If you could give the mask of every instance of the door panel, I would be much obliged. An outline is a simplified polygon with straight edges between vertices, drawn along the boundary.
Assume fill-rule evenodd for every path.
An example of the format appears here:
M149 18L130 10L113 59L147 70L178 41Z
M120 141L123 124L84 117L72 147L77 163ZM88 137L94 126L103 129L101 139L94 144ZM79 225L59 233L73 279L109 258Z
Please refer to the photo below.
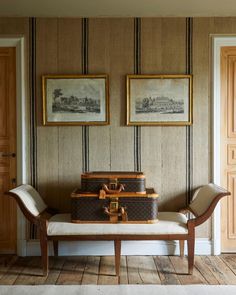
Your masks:
M232 195L222 200L221 212L222 222L222 229L221 233L222 239L222 252L236 252L236 90L236 47L222 47L221 52L221 168L221 184L231 192Z
M4 195L4 192L14 187L14 181L16 178L16 156L12 156L12 153L16 153L16 75L15 48L0 48L0 253L16 253L16 208L15 201Z

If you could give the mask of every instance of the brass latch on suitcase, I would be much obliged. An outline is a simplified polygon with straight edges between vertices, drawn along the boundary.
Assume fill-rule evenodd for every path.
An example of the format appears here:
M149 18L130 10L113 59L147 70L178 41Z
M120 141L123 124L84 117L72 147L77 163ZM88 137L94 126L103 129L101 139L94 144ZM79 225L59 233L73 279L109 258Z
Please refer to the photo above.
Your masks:
M118 198L111 198L110 205L110 212L117 212L119 207Z
M112 191L117 190L118 183L118 179L116 178L112 179L109 180L109 185L108 186L109 190L114 190Z
M116 178L114 178L109 180L109 184L104 184L103 183L102 188L106 193L111 194L117 194L124 190L124 185L119 183L118 184L118 179Z
M121 217L121 219L123 222L128 221L128 217L127 215L126 208L122 207L119 206L119 202L118 198L112 198L109 205L109 209L108 207L104 207L104 212L105 214L110 216L110 222L116 223L119 222L119 217Z

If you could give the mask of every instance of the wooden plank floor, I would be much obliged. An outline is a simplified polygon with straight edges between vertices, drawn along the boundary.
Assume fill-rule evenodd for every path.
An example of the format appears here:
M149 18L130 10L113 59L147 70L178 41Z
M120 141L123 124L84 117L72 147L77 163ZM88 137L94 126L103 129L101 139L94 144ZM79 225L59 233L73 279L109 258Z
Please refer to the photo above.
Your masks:
M50 257L50 271L48 277L41 276L41 264L40 257L30 257L0 256L0 285L34 285L51 284L55 285L86 284L112 285L123 284L172 284L176 285L199 284L224 285L236 285L236 254L225 254L220 256L195 256L195 267L192 275L187 275L187 257L182 258L178 256L122 256L121 263L121 274L119 279L115 276L114 261L114 256L100 257L96 256L84 257L79 256L75 257Z

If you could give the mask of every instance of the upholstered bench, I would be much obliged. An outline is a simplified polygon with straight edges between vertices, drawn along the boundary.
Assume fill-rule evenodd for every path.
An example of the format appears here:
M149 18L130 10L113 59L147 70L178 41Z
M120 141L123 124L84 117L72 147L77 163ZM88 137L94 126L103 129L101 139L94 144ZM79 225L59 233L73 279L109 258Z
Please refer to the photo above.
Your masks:
M191 274L193 270L194 260L195 227L201 224L210 217L217 203L222 197L231 194L222 188L213 184L209 184L202 187L195 192L193 202L185 209L180 212L160 212L158 216L158 222L153 224L81 224L71 223L71 219L70 214L56 214L48 207L35 189L29 185L22 185L6 193L15 198L17 202L27 219L38 227L40 235L40 241L43 270L44 275L48 275L48 241L53 241L54 249L54 255L58 255L58 241L74 240L113 240L115 249L115 260L116 274L119 276L121 248L121 241L128 240L179 240L180 244L180 253L182 257L184 253L184 240L187 240L188 250L188 273ZM185 213L190 212L197 217L187 220Z

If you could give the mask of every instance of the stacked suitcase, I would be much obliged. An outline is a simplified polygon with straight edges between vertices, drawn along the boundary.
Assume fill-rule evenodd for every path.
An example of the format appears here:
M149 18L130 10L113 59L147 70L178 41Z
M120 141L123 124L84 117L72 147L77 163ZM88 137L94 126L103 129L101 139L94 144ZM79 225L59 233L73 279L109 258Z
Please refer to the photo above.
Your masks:
M155 193L154 189L145 189L145 175L141 172L89 172L81 175L81 189L76 189L71 195L71 218L73 223L135 223L154 223L157 221L158 207L158 194Z

